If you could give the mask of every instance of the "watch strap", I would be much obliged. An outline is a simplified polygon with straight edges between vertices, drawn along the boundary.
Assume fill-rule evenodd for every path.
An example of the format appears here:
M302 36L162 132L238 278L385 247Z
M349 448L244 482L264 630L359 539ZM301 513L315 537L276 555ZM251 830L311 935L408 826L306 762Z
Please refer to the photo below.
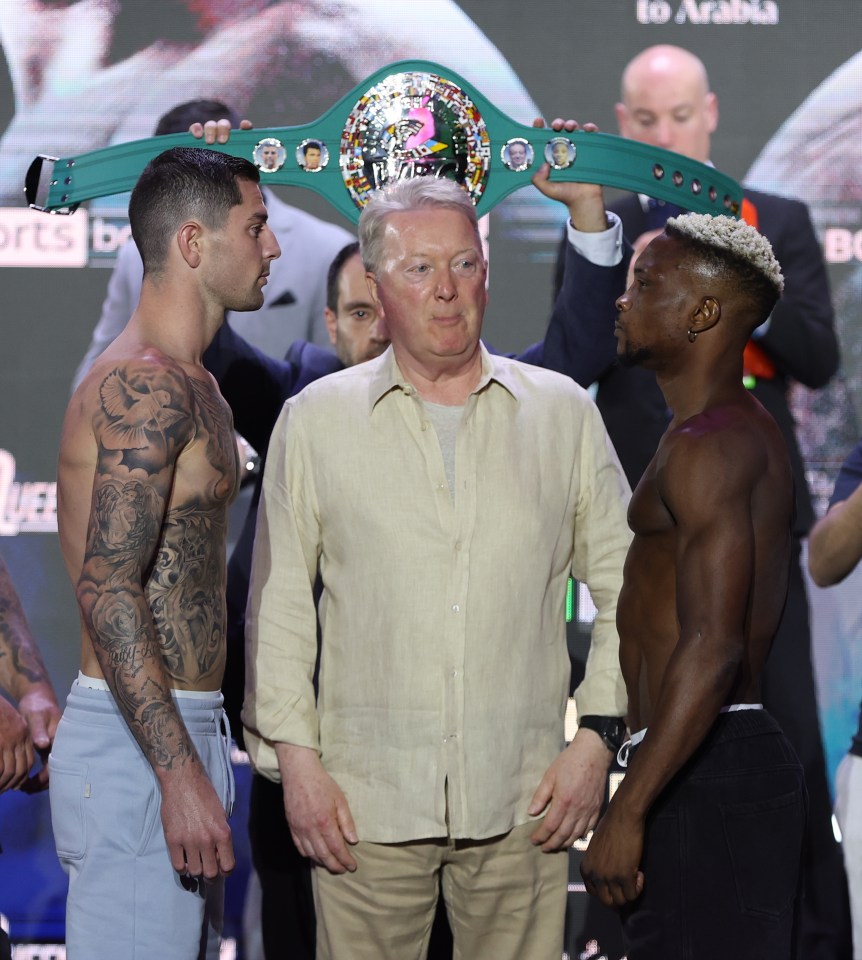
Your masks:
M627 730L624 719L620 717L593 715L578 716L578 727L592 730L598 734L608 749L614 752L618 751L625 741Z

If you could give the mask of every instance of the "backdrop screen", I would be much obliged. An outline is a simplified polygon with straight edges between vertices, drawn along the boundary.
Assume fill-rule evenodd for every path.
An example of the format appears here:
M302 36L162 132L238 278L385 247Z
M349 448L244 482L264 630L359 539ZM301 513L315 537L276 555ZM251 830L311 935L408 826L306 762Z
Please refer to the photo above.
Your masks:
M856 0L818 4L801 0L523 0L421 0L309 0L302 4L272 0L30 1L0 4L0 261L3 295L0 395L0 551L10 567L62 701L77 668L79 628L74 596L62 565L57 543L55 470L59 431L74 371L87 348L117 252L128 236L124 196L94 201L68 219L26 210L22 197L23 173L37 152L62 157L152 134L157 118L175 103L196 97L222 98L261 127L311 122L370 73L395 60L421 57L451 67L518 122L568 115L614 133L620 71L633 54L653 43L680 43L704 59L721 108L712 159L721 170L758 188L807 201L828 261L843 355L842 372L817 394L795 386L792 405L817 507L824 509L838 465L858 438L858 416L862 402L862 174L862 33ZM517 351L542 337L552 302L552 269L563 212L529 187L509 197L490 216L490 301L484 337L500 350ZM62 940L65 881L53 854L46 798L0 796L0 912L8 916L15 941ZM834 771L855 726L861 687L859 575L835 591L811 590L820 703L830 771ZM614 934L576 902L570 912L572 956L620 955ZM280 189L282 200L348 227L348 223L310 191ZM231 879L229 931L239 933L245 870ZM244 832L243 804L233 822Z

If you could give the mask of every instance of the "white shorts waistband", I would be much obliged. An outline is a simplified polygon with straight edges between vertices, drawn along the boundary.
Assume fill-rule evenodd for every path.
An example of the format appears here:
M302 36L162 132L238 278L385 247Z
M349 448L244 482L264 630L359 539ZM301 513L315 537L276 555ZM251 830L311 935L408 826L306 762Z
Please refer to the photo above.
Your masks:
M77 681L78 685L85 688L103 691L110 692L109 686L106 680L99 678L90 677L79 670ZM220 691L200 691L186 690L173 688L171 692L174 696L186 699L213 699Z
M618 763L623 767L627 766L629 752L631 748L637 745L643 740L648 728L643 728L636 732L623 744L618 752ZM764 709L762 703L741 703L722 706L719 713L723 714L751 710L760 710Z

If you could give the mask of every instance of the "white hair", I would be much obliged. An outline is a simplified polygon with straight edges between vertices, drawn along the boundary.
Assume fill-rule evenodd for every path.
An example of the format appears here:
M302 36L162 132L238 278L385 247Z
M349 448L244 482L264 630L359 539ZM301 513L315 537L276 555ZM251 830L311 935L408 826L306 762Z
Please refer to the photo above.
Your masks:
M412 212L421 208L429 207L455 210L465 214L475 233L481 250L481 242L474 204L465 188L452 180L429 177L415 177L392 181L374 193L361 214L358 226L360 253L366 270L376 273L382 268L384 237L386 218L393 213Z
M714 216L707 214L689 213L667 219L668 233L690 238L720 255L724 253L737 260L743 262L762 276L773 287L779 296L784 290L784 280L780 265L768 240L753 227L743 221L726 216Z

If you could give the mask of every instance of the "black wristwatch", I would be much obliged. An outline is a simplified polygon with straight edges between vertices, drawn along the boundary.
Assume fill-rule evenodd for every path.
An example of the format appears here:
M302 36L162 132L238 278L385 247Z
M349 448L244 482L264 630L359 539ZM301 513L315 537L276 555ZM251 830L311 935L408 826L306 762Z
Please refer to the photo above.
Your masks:
M597 715L586 715L578 718L578 726L592 730L598 734L607 748L613 752L617 752L626 739L627 728L623 718Z

